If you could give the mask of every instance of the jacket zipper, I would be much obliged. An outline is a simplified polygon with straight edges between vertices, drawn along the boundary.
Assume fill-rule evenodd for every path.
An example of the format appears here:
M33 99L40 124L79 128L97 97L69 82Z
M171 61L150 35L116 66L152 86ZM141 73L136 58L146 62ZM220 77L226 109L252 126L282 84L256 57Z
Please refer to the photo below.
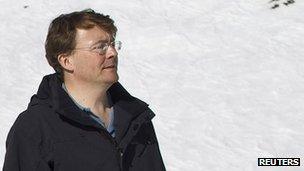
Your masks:
M114 148L116 152L116 157L119 163L119 166L120 170L123 170L122 166L123 150L120 148L119 148L118 144L114 138L110 135L108 131L103 128L101 129L102 133L106 133L105 134L109 139L111 142L113 146L114 144Z
M112 146L113 144L116 152L116 155L119 161L119 166L121 171L123 170L123 161L122 161L124 153L123 149L120 148L118 143L116 141L109 133L103 126L101 129L101 131L105 132L105 134L109 139L112 143ZM143 122L148 120L150 118L147 116L145 116L145 118L142 122L137 124L137 127L141 127L140 126ZM146 151L146 148L145 148L142 154L141 155Z

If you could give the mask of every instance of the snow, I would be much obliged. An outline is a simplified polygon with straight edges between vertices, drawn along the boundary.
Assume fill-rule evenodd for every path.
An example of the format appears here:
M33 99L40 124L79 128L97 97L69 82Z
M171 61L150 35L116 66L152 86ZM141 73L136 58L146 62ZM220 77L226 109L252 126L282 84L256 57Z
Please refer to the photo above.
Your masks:
M304 151L304 66L304 40L304 19L302 15L304 1L297 0L288 6L283 5L283 0L271 3L267 0L258 0L254 1L242 0L229 1L225 0L156 0L152 1L146 0L81 1L71 0L64 1L54 0L17 0L5 1L1 0L0 5L0 38L0 64L1 68L0 73L0 122L2 126L0 130L0 168L4 160L6 135L18 114L26 108L31 96L35 93L43 76L53 72L44 56L44 43L49 23L52 19L60 14L88 8L109 15L114 19L119 30L117 39L123 41L123 48L119 55L119 69L120 81L130 93L149 103L156 116L153 120L164 161L168 170L185 171L203 170L216 171L250 171L254 170L269 171L295 171L304 170L304 166L296 167L257 167L257 157L304 157ZM275 9L270 9L276 2L281 5Z

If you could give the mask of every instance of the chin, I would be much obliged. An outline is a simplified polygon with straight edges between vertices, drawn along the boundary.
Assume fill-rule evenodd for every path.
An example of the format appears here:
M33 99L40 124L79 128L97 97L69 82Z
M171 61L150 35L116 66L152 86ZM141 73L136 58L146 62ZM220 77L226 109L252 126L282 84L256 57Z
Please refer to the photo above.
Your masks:
M106 78L103 79L103 82L107 84L113 84L117 82L118 82L119 78L119 76L117 75L115 76L114 76Z

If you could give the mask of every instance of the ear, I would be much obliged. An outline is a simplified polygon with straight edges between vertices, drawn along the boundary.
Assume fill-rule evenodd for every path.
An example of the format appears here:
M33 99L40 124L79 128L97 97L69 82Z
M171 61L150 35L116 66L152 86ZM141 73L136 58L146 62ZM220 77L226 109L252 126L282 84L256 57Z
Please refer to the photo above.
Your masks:
M57 59L59 63L62 67L62 68L68 72L73 72L74 68L72 60L73 60L72 57L72 55L62 54L61 54L57 56Z

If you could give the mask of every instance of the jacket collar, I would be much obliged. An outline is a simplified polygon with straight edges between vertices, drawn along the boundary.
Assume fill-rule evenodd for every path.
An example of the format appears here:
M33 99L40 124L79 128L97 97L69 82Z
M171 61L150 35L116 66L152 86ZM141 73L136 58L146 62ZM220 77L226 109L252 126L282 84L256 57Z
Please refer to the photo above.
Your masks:
M58 75L59 74L52 74L50 75L46 75L41 82L38 90L37 95L33 96L29 105L40 103L46 103L52 107L57 113L72 121L85 126L89 126L93 127L102 128L91 119L90 119L88 115L78 108L69 96L62 87L62 82ZM109 88L107 93L109 97L114 108L114 124L116 137L119 139L123 138L131 122L137 118L142 114L148 115L144 111L148 110L148 104L130 95L123 87L119 82L115 83ZM149 112L148 116L144 116L147 120L151 120L154 116L154 113Z

